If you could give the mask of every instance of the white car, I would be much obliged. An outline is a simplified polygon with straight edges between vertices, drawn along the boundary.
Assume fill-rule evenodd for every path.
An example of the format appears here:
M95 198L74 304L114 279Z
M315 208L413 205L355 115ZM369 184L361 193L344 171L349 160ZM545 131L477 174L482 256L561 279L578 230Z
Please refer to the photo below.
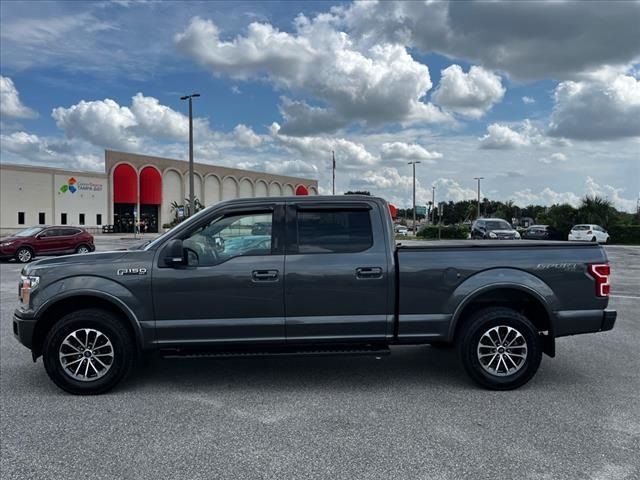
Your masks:
M582 224L578 225L575 225L571 230L568 236L568 241L589 241L601 243L608 243L610 236L606 230L598 225L590 224Z
M396 234L406 236L408 235L408 229L406 226L398 225L397 225L395 229Z

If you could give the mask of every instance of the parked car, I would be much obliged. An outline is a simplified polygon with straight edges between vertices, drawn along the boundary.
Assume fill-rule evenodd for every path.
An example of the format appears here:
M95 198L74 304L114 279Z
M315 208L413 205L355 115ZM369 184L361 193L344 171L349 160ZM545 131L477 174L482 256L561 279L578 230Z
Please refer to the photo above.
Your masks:
M520 239L520 234L505 220L497 218L487 218L485 219L479 219L473 222L471 230L471 239L486 239L511 240Z
M602 243L608 243L610 238L608 232L603 228L598 225L592 224L582 224L573 226L568 236L568 241L588 241Z
M370 196L300 197L248 198L220 202L191 217L140 250L126 250L42 260L24 266L19 285L19 306L14 313L12 329L18 340L31 350L34 361L41 356L47 373L60 388L75 394L98 394L110 390L129 372L139 351L158 351L166 357L212 357L308 354L313 355L387 355L393 345L457 344L464 367L473 380L487 388L505 390L519 387L531 379L539 367L543 352L554 357L556 337L611 330L617 314L608 308L610 270L605 251L598 244L559 242L483 241L393 242L393 226L386 201ZM222 239L257 222L272 223L270 249L256 252L254 244L228 251L226 242L204 241L203 236Z
M403 225L396 225L395 228L395 233L399 235L406 236L408 235L408 231L409 232L407 227Z
M62 226L37 226L20 231L11 236L0 239L0 258L8 259L13 258L22 263L30 262L36 256L78 253L82 254L91 252L95 250L93 235L82 228Z
M562 240L562 235L554 227L547 225L532 225L528 227L522 235L522 239L533 240Z

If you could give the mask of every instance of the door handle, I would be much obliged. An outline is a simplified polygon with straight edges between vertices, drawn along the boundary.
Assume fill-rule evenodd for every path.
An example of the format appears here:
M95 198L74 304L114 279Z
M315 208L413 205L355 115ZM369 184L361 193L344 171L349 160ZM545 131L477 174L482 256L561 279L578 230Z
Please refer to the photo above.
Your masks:
M273 282L278 280L278 274L279 274L278 270L254 270L252 273L252 281L257 282Z
M361 279L378 279L382 278L383 274L383 269L380 267L360 267L356 269L356 278Z

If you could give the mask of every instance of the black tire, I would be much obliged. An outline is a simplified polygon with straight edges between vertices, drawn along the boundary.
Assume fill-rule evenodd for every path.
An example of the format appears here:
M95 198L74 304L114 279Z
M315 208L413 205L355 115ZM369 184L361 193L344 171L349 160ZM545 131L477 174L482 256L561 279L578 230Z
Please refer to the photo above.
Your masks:
M463 365L470 377L477 383L486 388L494 390L510 390L515 389L523 385L533 378L539 367L542 356L542 348L540 336L535 326L524 316L512 309L501 307L492 307L480 311L473 315L466 324L461 334L459 349ZM509 374L507 369L502 367L499 358L497 365L498 370L503 369L502 376L491 373L485 368L489 368L494 357L487 357L491 360L488 367L483 367L479 358L479 351L492 354L491 350L478 349L482 337L495 327L510 327L520 333L522 337L518 344L523 345L522 340L526 346L526 358L521 360L514 356L516 362L520 361L517 367L513 365L514 372ZM514 350L518 347L507 350L503 347L503 352ZM513 332L510 339L515 338ZM504 366L508 365L505 359ZM521 349L518 353L522 353Z
M15 260L21 263L26 263L30 262L33 258L33 251L31 248L27 247L21 247L16 250L15 255Z
M85 309L73 312L65 316L55 323L46 336L43 347L43 361L47 374L56 385L67 392L78 395L95 395L104 393L110 390L128 374L133 364L135 353L134 341L130 332L118 317L109 312L98 309ZM107 371L100 378L84 381L75 379L62 364L59 358L59 354L62 343L71 333L85 328L99 331L110 341L112 346L113 358Z
M78 246L75 251L76 254L83 254L90 253L91 250L89 246L84 244L82 244Z

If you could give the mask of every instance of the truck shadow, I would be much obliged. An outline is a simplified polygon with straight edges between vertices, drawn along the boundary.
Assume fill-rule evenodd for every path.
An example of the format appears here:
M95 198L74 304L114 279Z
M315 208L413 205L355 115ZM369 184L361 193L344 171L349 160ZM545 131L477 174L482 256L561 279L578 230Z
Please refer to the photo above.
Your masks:
M141 388L167 387L171 390L198 388L254 388L258 390L270 390L287 391L303 387L322 389L326 388L351 390L361 388L395 385L436 385L463 388L475 388L465 373L454 349L438 349L426 346L413 347L395 347L390 355L377 358L373 356L322 356L241 358L163 359L155 356L143 358L127 381L118 390L135 390Z

